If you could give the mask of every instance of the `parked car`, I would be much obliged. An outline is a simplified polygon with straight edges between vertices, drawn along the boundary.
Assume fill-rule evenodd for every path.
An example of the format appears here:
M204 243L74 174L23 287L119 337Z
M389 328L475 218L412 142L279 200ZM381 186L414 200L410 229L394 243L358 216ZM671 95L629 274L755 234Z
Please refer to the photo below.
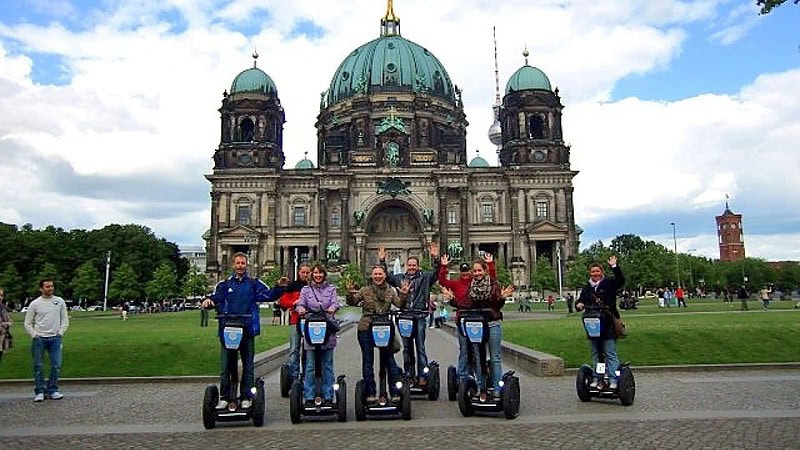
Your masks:
M86 307L86 311L102 311L103 309L102 305L92 305L87 308Z

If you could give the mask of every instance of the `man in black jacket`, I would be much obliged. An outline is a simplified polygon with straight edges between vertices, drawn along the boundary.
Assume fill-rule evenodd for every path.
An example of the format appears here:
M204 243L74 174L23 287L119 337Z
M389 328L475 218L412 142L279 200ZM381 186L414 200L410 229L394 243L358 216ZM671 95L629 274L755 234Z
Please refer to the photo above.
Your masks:
M409 310L415 312L419 317L416 321L416 336L402 339L404 348L404 369L406 373L417 377L417 385L426 387L428 380L424 370L428 363L425 344L426 336L426 319L429 310L430 290L437 281L437 270L439 266L439 243L430 243L429 251L434 269L426 272L419 268L419 258L414 256L410 257L406 260L406 272L388 275L386 281L390 285L399 289L405 280L410 285L406 306L403 310ZM386 265L386 252L384 247L380 247L377 253L380 263L385 269L387 274L390 273ZM412 343L416 350L416 368L412 362L414 358L412 351Z
M605 278L602 266L598 263L591 264L589 268L590 280L582 290L575 306L577 311L581 311L585 308L599 307L603 311L600 317L601 333L598 338L590 338L592 362L596 368L600 352L605 353L605 361L609 375L609 388L616 389L618 381L615 374L619 364L616 348L616 335L613 318L621 318L616 303L617 291L624 286L624 276L617 264L617 257L613 255L607 260L614 274L614 278ZM598 386L599 379L603 374L597 374L590 385L593 389Z

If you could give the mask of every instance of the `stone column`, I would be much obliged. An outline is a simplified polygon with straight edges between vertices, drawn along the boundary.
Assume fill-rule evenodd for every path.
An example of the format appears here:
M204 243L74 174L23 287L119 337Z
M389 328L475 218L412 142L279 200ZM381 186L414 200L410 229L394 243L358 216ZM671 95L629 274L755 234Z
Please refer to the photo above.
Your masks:
M439 205L439 235L440 245L444 252L446 252L448 243L447 228L447 188L439 187L437 192Z
M340 217L341 243L341 260L350 262L350 219L349 202L350 192L347 188L340 191L341 207Z
M213 190L210 194L212 202L211 207L211 216L209 238L207 245L207 259L206 263L207 271L211 273L219 273L218 246L219 218L219 207L220 193Z
M320 190L318 198L319 222L318 220L319 238L319 246L324 255L325 259L327 256L326 251L328 240L328 207L327 209L328 194L328 190Z
M517 208L510 208L510 219L512 234L512 240L511 253L512 259L517 258L523 258L526 256L522 252L520 243L521 239L521 232L519 216L520 211L519 208L519 193L515 190L511 190L511 204L517 206Z
M266 219L267 233L265 249L265 259L272 261L277 260L276 247L276 237L275 237L278 218L276 207L277 209L276 192L266 192L266 199L267 204L266 213Z
M471 217L469 215L469 193L468 188L462 187L460 190L460 204L461 226L460 238L462 247L467 251L470 247L469 238L469 229L471 221ZM468 257L472 258L475 253L471 251Z

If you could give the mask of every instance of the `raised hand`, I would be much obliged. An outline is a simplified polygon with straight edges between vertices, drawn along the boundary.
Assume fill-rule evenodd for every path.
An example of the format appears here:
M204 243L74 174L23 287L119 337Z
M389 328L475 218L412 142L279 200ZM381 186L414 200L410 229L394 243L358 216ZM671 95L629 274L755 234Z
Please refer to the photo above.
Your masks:
M277 285L281 287L285 287L288 285L289 281L288 277L284 276L283 276L278 280Z
M439 244L436 242L432 242L429 247L429 251L432 258L435 258L439 256Z
M608 264L613 267L614 266L617 264L617 258L615 255L611 255L608 260Z
M402 294L408 294L408 293L410 289L410 284L409 280L403 279L400 284L400 288L399 289Z
M348 279L347 281L346 279L346 287L349 293L350 292L355 292L356 290L355 283Z
M491 253L485 252L483 256L483 258L486 263L490 263L493 262L493 256Z
M445 254L444 256L443 254L440 260L441 261L441 265L446 266L449 264L450 260L450 259L449 255Z
M386 257L386 252L385 247L381 246L377 249L377 254L379 261L384 261Z
M300 316L305 315L306 311L306 309L302 306L298 306L296 307L296 311Z
M441 293L446 300L452 300L454 297L454 292L446 287L440 285Z
M511 296L515 290L515 288L513 285L509 285L501 290L501 297L505 298Z

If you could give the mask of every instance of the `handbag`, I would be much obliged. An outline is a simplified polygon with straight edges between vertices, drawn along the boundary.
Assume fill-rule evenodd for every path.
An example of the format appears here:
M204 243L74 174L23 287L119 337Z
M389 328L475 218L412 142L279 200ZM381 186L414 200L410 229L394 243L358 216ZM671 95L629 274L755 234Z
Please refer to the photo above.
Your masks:
M391 343L390 344L389 349L394 353L398 353L402 348L402 344L401 339L399 333L395 330L393 333L393 338Z
M625 322L620 319L622 318L617 318L612 316L614 324L615 332L617 338L625 338L628 334Z

